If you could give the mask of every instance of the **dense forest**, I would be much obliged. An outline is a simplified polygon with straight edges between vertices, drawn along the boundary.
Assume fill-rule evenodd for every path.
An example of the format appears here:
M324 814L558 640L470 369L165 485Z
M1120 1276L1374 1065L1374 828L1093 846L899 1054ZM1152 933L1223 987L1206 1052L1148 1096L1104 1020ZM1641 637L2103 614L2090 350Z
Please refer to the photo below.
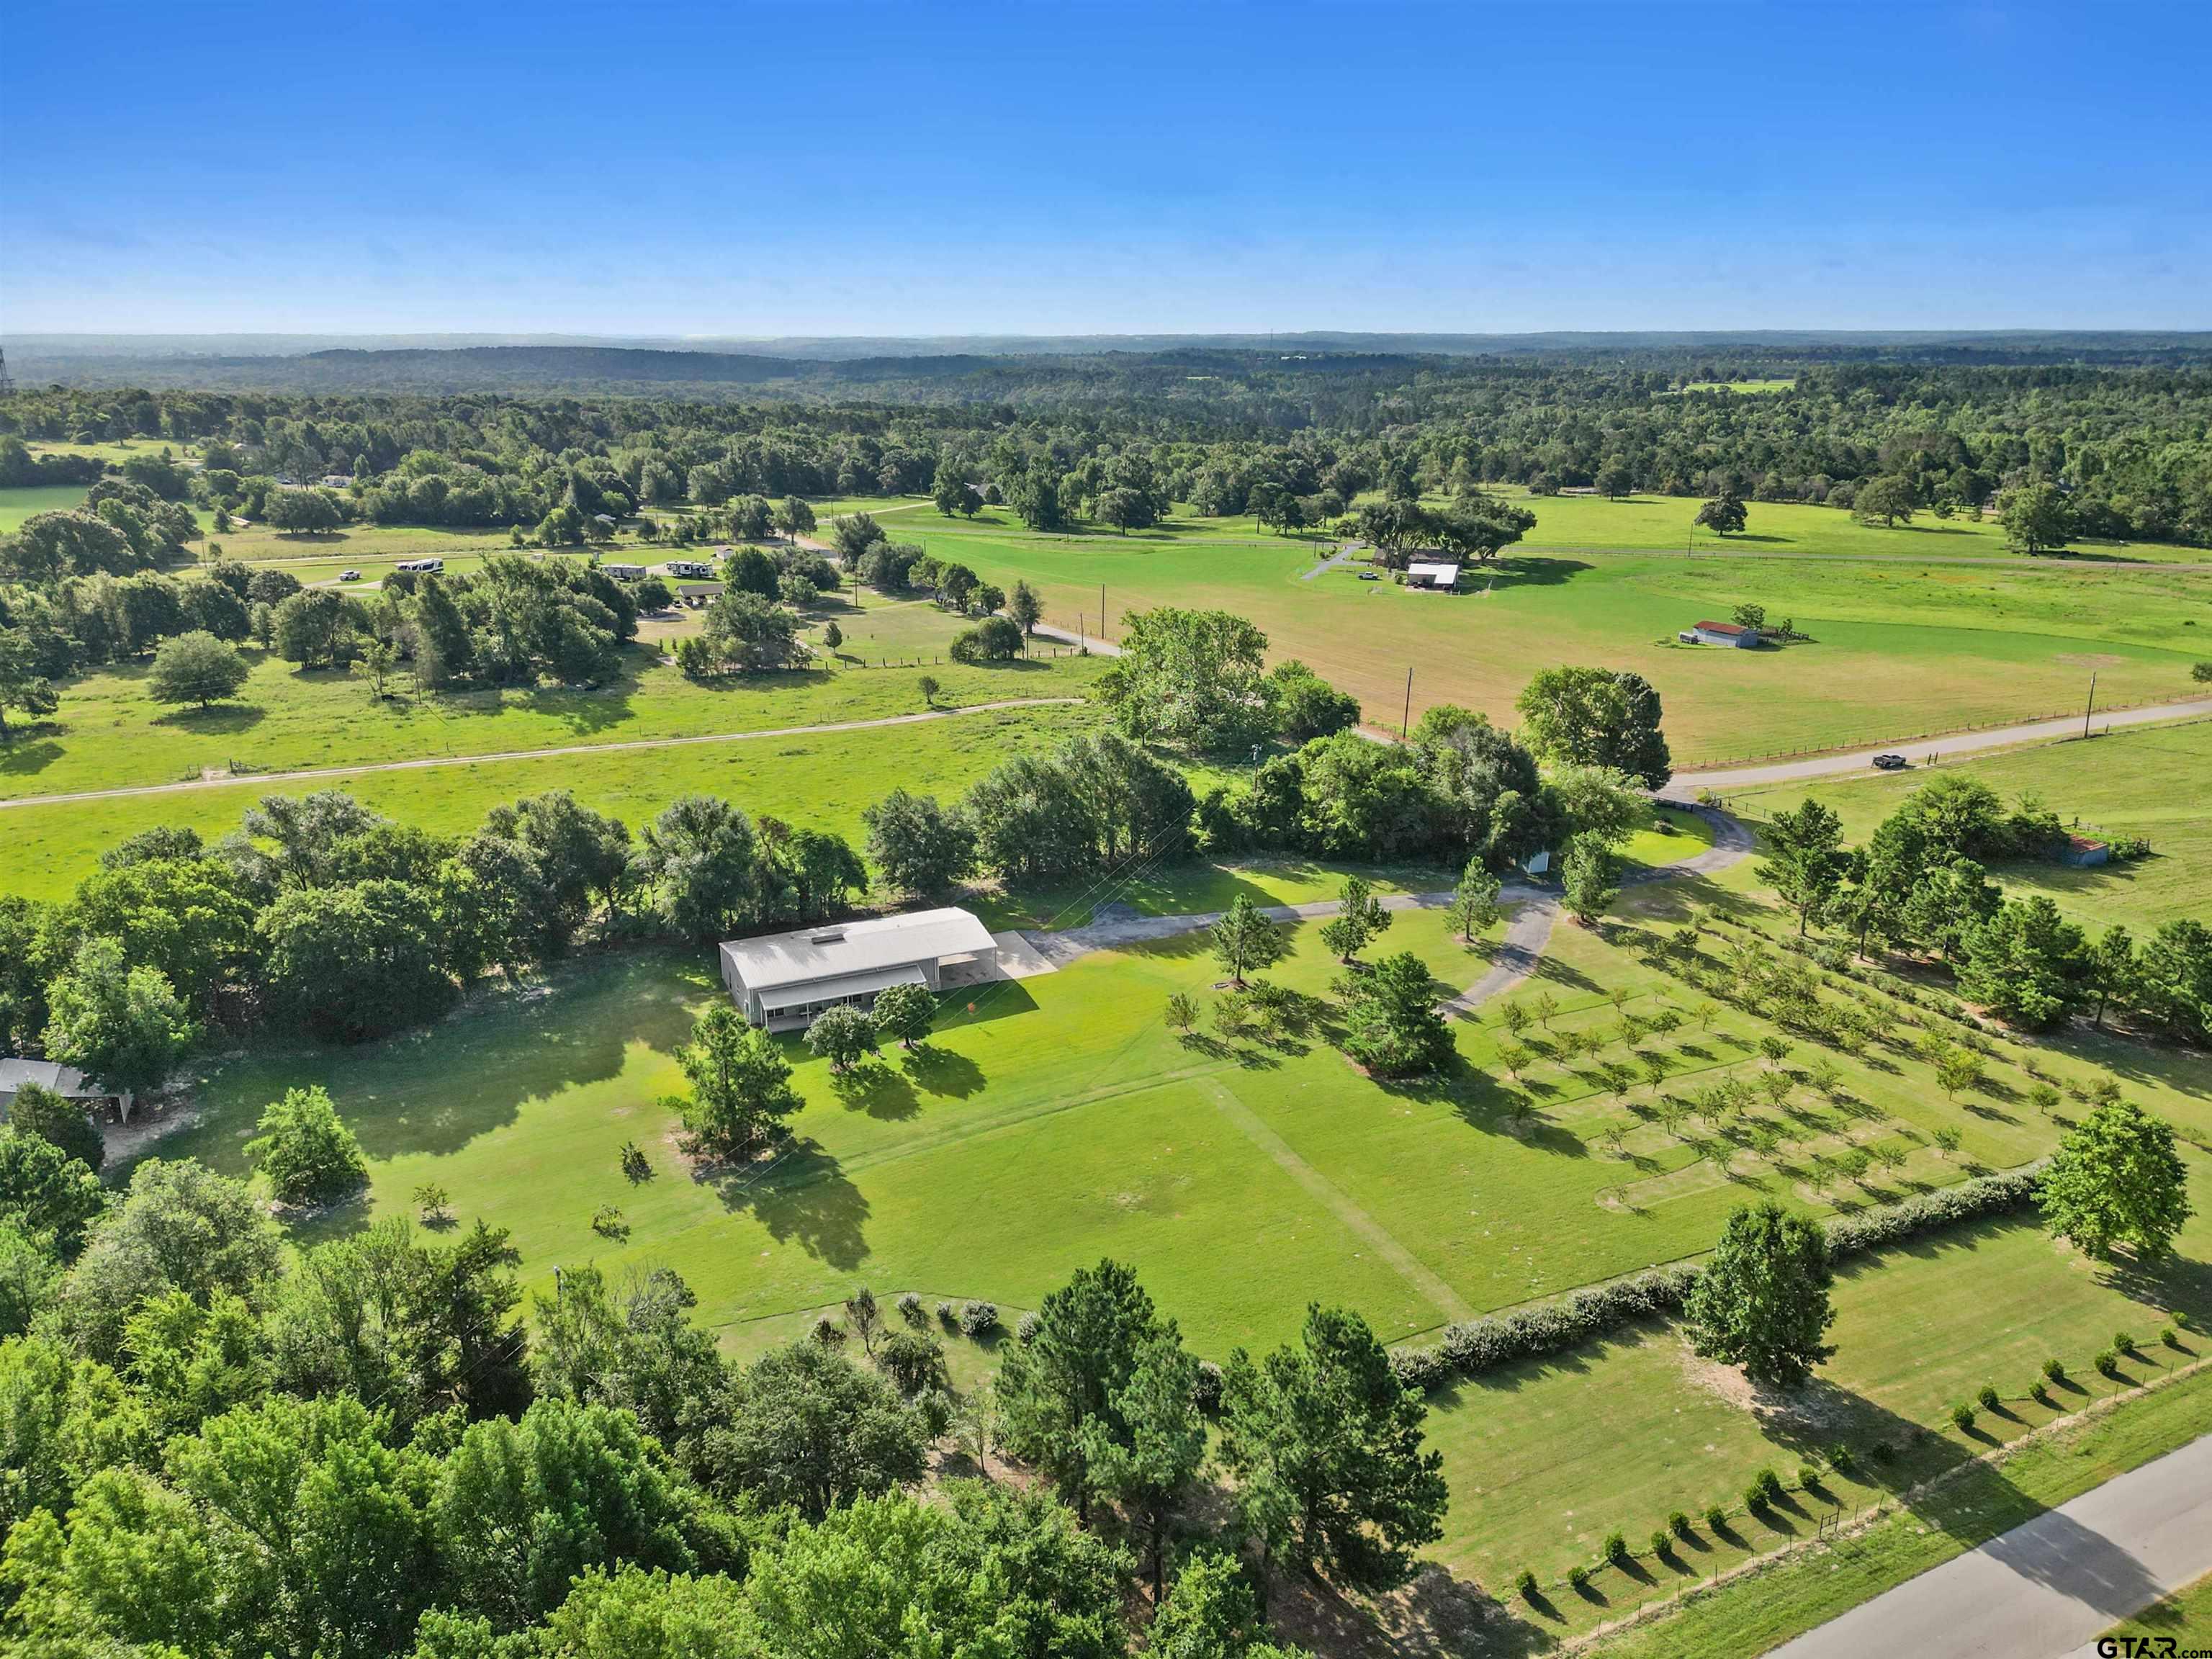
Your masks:
M932 491L947 468L1046 524L1100 515L1103 495L1118 487L1224 515L1250 511L1256 485L1326 516L1374 487L1449 489L1498 483L1848 504L1871 479L1904 477L1917 507L1970 508L2035 482L2067 494L2075 534L2212 541L2212 368L2173 341L2146 346L2135 361L1952 361L1995 346L1931 346L1838 362L1836 348L1768 345L1476 356L1212 349L1003 357L949 356L821 362L739 354L558 347L337 352L258 361L301 390L65 388L21 390L0 404L0 434L34 441L148 439L216 444L201 491L261 507L257 479L346 477L340 513L374 522L535 526L566 504L583 520L659 506L723 505L734 496ZM1729 392L1728 381L1788 380L1775 391ZM8 445L10 482L28 465ZM390 391L420 381L460 390Z

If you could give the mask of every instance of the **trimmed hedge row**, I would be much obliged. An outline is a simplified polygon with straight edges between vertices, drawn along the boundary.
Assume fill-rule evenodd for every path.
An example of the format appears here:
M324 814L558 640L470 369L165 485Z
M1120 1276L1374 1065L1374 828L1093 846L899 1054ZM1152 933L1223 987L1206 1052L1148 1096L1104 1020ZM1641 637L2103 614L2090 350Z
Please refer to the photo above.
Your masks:
M1437 1347L1399 1350L1391 1353L1392 1368L1403 1385L1425 1391L1524 1360L1565 1351L1637 1320L1679 1314L1700 1269L1684 1265L1662 1267L1577 1292L1568 1297L1447 1327ZM2039 1165L2034 1169L1976 1178L1869 1212L1832 1220L1826 1229L1832 1258L1887 1247L1979 1217L2027 1208L2034 1201Z

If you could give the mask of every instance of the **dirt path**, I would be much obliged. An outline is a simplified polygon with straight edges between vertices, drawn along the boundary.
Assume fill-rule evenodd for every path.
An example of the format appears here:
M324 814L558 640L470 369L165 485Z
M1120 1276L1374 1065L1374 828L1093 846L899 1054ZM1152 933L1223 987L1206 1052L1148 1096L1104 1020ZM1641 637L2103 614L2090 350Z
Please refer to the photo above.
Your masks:
M994 711L1081 703L1079 697L1047 697L996 701L892 716L732 732L630 740L471 754L426 757L398 761L221 776L0 799L0 811L12 808L241 787L281 787L304 781L494 763L654 750L840 732L912 725Z
M1475 1311L1440 1278L1423 1264L1365 1210L1305 1160L1275 1132L1216 1079L1205 1085L1221 1113L1340 1222L1368 1243L1411 1286L1455 1322L1473 1319Z

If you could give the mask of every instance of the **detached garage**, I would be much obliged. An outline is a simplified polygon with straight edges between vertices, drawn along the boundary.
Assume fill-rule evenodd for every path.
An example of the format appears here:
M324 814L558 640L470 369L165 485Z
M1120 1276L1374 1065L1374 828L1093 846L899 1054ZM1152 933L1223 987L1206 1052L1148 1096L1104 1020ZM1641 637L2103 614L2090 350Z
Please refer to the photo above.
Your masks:
M829 1007L847 1005L870 1007L879 993L896 983L923 984L933 991L999 977L999 945L980 920L962 908L943 908L726 942L719 946L722 975L730 994L751 1024L775 1029L802 1029Z

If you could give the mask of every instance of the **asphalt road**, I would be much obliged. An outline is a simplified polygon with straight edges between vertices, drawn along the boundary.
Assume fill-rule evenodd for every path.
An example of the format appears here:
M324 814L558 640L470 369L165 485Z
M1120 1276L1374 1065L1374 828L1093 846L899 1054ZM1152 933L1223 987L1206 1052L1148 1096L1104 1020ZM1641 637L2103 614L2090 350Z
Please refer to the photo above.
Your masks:
M2212 1571L2212 1435L2115 1479L1859 1607L1771 1653L1770 1659L1860 1659L1891 1655L1917 1659L2058 1659L2094 1653L2096 1636L2172 1590Z
M1866 749L1739 767L1678 772L1672 787L1720 792L1759 785L1869 772L1876 754L1901 753L1917 768L1927 755L1948 757L2035 743L2055 741L2080 735L2084 723L2077 715L1933 738L1899 740ZM2093 715L2089 730L2098 733L2148 724L2212 715L2212 696Z

